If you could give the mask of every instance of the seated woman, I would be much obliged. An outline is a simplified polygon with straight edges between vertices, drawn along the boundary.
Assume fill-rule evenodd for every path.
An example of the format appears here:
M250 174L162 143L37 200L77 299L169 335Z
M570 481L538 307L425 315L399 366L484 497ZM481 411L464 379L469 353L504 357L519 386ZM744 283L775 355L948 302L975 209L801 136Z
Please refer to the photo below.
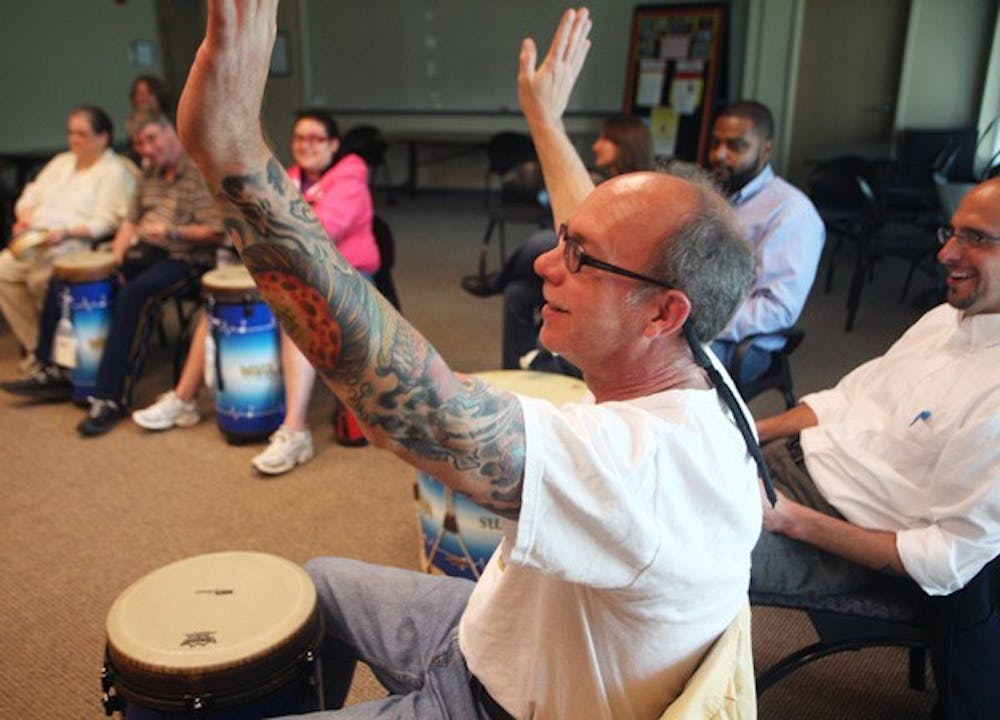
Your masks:
M340 253L363 275L370 279L379 267L380 260L372 229L373 203L368 184L368 168L359 156L341 150L338 127L329 113L321 110L307 110L298 114L291 139L291 148L295 164L288 171ZM313 443L306 416L315 378L315 370L282 329L281 336L282 369L286 398L286 413L283 424L271 437L269 448L252 459L252 465L261 473L272 475L284 473L313 457ZM196 329L182 375L176 387L163 395L151 406L133 414L133 421L151 431L190 426L201 420L195 397L202 382L208 319L203 316Z
M14 207L15 220L11 228L13 239L10 247L0 251L0 310L26 354L21 368L26 378L41 370L35 359L39 338L41 310L52 273L53 260L61 256L89 249L93 240L112 235L126 216L135 188L136 168L112 151L113 122L101 108L81 104L70 111L67 121L68 150L53 157L24 189Z
M535 259L556 245L556 233L551 230L542 230L529 237L508 259L500 271L482 278L476 275L464 277L461 284L465 290L479 297L504 293L502 364L503 369L518 369L521 356L537 347L538 311L544 303L541 280L533 269ZM592 147L595 158L595 182L620 174L653 169L654 164L652 135L643 121L636 117L617 116L604 119L598 136Z

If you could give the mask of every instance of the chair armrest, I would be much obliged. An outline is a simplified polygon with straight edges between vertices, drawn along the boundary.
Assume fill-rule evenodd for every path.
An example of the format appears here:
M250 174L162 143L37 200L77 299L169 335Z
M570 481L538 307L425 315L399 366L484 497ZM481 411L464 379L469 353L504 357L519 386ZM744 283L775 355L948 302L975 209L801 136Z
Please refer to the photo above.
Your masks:
M768 333L753 333L743 338L737 345L733 358L731 372L732 376L736 378L741 377L742 364L747 353L756 341L762 338L773 337L785 337L785 346L779 352L787 356L793 352L801 343L804 338L804 332L795 326Z

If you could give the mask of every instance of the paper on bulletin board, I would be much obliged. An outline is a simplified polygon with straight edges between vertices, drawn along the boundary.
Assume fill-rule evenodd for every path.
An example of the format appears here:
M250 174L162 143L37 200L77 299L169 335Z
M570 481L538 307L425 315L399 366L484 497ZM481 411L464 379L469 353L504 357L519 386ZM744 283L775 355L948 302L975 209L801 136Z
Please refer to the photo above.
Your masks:
M701 104L703 82L701 78L675 78L671 85L669 105L680 115L694 115Z
M675 156L679 121L679 114L671 108L659 106L652 109L650 117L650 129L654 145L654 156L659 157L671 157Z
M689 35L685 34L669 34L664 36L660 40L659 57L662 59L684 59L688 58L691 39Z
M659 104L666 74L666 61L654 59L641 59L640 64L636 92L636 106L651 107Z

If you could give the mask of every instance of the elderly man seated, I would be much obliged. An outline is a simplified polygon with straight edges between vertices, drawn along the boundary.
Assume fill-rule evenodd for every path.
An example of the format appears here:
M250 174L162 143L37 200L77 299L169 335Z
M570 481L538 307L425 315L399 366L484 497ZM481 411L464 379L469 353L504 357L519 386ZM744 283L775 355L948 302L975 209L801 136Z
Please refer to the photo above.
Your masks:
M184 143L214 190L232 206L227 228L263 295L327 383L357 417L370 440L503 517L503 539L478 583L331 558L310 562L326 631L320 652L329 702L342 704L356 659L366 660L389 691L386 696L325 717L462 718L657 718L676 697L709 648L745 606L750 551L760 529L754 443L735 398L696 336L714 337L750 287L753 259L726 203L712 188L652 172L621 175L603 184L575 205L559 192L552 203L561 241L535 263L544 281L543 340L581 367L592 401L562 406L512 394L451 370L442 356L340 256L269 150L261 131L259 114L275 30L276 1L213 0L207 33L188 78L177 116ZM570 87L588 47L589 15L585 10L565 14L547 58L536 70L534 42L526 41L521 53L520 98L534 130L540 95ZM545 137L535 137L543 165L551 158Z

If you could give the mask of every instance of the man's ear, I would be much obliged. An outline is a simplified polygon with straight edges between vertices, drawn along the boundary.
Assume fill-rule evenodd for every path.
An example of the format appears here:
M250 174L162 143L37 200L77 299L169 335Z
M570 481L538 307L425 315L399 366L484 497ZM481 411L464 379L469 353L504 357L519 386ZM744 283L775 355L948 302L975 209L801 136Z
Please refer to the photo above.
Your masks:
M763 169L764 165L766 165L770 158L773 150L773 139L762 140L761 149L759 161L760 169Z
M675 335L680 333L691 312L691 304L689 298L681 291L674 289L665 289L658 292L656 296L656 309L654 315L648 320L644 329L644 335L649 338L665 335Z

